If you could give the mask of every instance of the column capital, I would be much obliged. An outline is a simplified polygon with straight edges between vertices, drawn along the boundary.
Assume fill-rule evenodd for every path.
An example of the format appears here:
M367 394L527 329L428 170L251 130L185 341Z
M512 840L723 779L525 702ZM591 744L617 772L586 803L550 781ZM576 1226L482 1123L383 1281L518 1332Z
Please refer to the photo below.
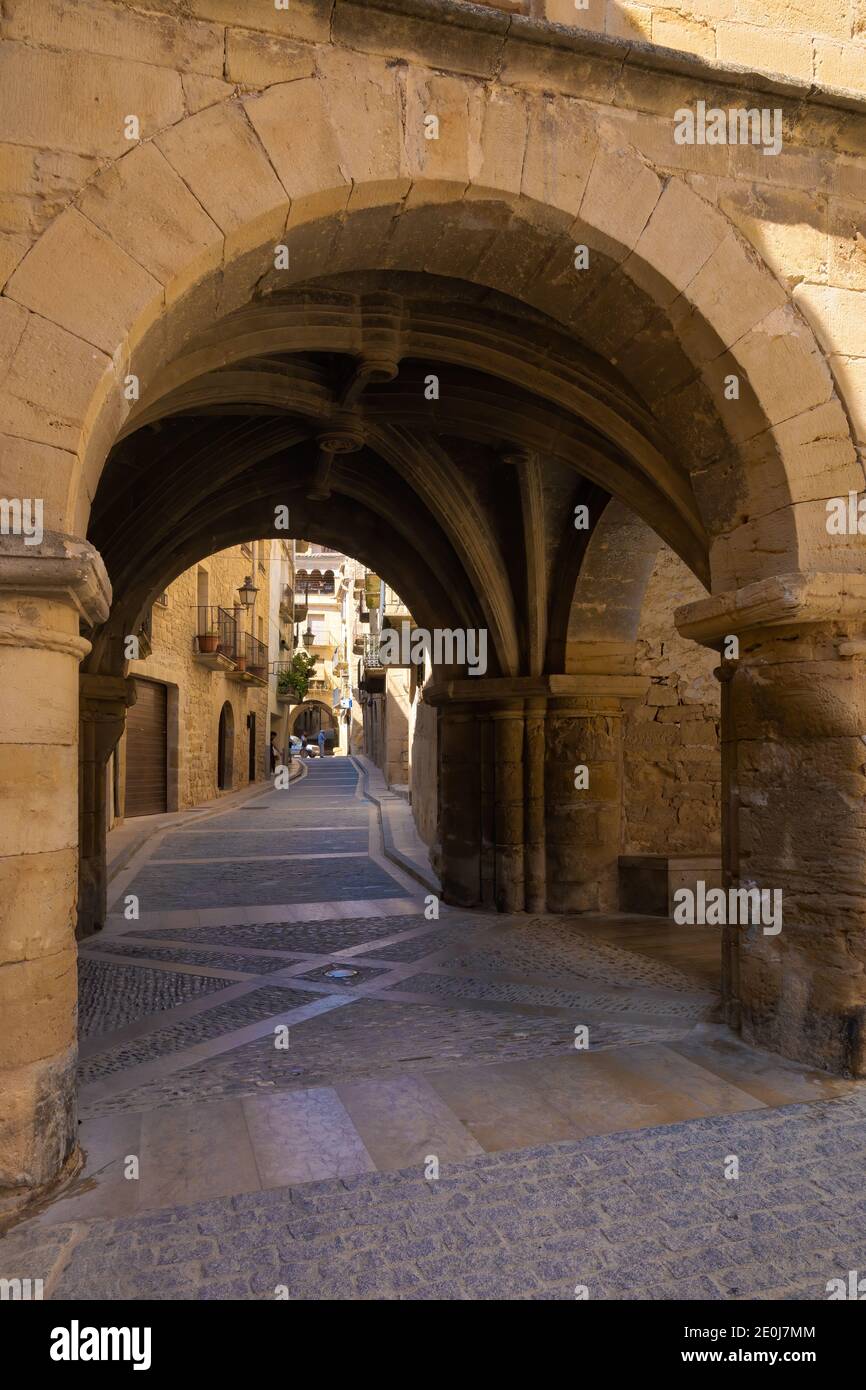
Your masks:
M107 620L111 601L111 585L100 553L86 541L63 533L47 531L39 544L28 544L23 536L4 536L0 550L0 595L6 592L38 596L67 602L74 608L89 627Z
M674 616L676 628L681 635L719 651L726 637L769 628L810 626L835 622L849 623L853 621L866 624L866 574L848 573L796 573L769 577L738 589L697 601L677 609Z

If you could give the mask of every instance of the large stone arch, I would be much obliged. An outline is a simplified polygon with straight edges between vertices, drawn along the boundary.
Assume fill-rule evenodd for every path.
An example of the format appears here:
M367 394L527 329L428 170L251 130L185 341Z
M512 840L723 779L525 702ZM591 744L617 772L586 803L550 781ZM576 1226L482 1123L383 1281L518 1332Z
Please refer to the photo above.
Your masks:
M767 549L777 572L819 567L823 560L814 446L803 461L810 414L822 407L819 435L839 493L862 481L830 374L810 330L779 283L725 216L678 176L660 177L591 106L568 98L515 91L354 54L351 95L345 84L345 54L323 56L319 73L198 112L134 148L91 180L21 260L2 294L14 350L6 388L27 470L40 474L55 529L81 534L108 448L130 412L122 384L131 373L139 378L145 402L158 369L194 332L266 289L297 282L324 268L357 270L377 243L379 264L462 275L512 294L591 338L654 403L657 418L674 431L685 412L704 434L694 477L698 504L711 537L715 590L765 576ZM727 417L726 437L708 427L730 366L743 377L745 399ZM35 350L46 365L47 411L18 387ZM644 331L668 341L667 381L636 343ZM575 243L586 244L602 269L581 281L571 262ZM437 140L424 140L423 113L436 101L449 107ZM834 566L859 568L859 547L834 550ZM242 210L230 171L243 163L246 184ZM273 270L276 242L289 248L290 270ZM312 134L302 148L290 134L301 127Z
M505 431L528 519L515 567L530 614L542 614L545 578L540 531L547 455L599 489L654 488L695 543L690 563L711 581L712 598L681 615L681 629L710 646L732 630L744 640L743 664L727 671L728 774L740 797L729 836L741 878L784 887L793 908L789 933L745 944L728 977L730 1010L758 1040L845 1071L866 1072L865 833L851 822L850 798L862 799L862 694L853 673L864 650L863 540L828 543L823 500L863 486L845 405L814 334L784 286L712 198L712 182L658 149L637 93L617 89L608 54L587 56L576 97L571 74L517 52L505 65L450 73L441 34L421 59L346 50L323 33L297 79L217 101L192 115L169 101L148 124L143 142L82 177L75 194L8 272L0 300L0 401L5 427L0 492L44 498L47 539L36 555L13 543L0 556L0 676L8 741L27 746L2 792L11 811L0 899L27 905L13 920L2 984L11 1001L4 1059L10 1135L0 1181L31 1189L55 1178L74 1149L74 953L76 664L109 614L109 582L99 555L82 543L110 452L123 431L171 415L171 394L269 348L318 351L296 322L257 324L259 309L279 310L279 294L341 273L433 274L505 296L557 327L572 346L546 385L547 355L526 360L523 382L494 337L458 343L433 316L412 325L414 361L432 357L535 397L523 429ZM627 678L608 672L550 669L537 621L527 632L489 546L468 553L499 643L501 671L485 685L443 681L447 889L456 900L537 909L596 905L613 803L574 808L569 770L579 752L607 767L610 723ZM331 325L327 350L366 357L369 383L383 397L401 348L399 324L372 303ZM84 687L82 744L93 766L123 711L123 677L96 670ZM475 710L484 705L488 761L496 770L495 850L485 861L465 811L482 797ZM373 421L377 452L399 458L417 424L417 402L395 422ZM487 383L480 382L447 417L474 439ZM820 813L796 819L805 777L822 789ZM123 84L104 99L118 117L110 155L122 149ZM233 313L251 314L249 344L223 333ZM554 409L566 381L575 419L563 430ZM593 274L575 271L575 246L588 247ZM425 140L424 114L440 112L439 139ZM470 583L457 597L467 617L480 599ZM342 479L361 493L365 482L349 461ZM724 389L732 373L741 389L733 410ZM275 269L275 247L287 247L289 269ZM442 445L421 440L428 466ZM590 354L576 373L575 344ZM33 711L33 689L51 694Z

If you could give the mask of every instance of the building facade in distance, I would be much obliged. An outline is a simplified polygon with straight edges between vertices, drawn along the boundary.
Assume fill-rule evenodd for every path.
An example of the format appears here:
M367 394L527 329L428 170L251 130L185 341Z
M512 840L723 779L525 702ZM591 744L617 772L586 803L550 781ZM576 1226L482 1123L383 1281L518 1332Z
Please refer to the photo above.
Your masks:
M139 657L129 662L136 698L129 711L126 730L109 765L108 812L110 825L131 817L159 814L195 806L268 776L270 732L277 732L277 746L284 752L290 706L279 694L278 670L291 654L294 601L292 543L279 538L243 543L209 556L173 581L152 608L137 637Z

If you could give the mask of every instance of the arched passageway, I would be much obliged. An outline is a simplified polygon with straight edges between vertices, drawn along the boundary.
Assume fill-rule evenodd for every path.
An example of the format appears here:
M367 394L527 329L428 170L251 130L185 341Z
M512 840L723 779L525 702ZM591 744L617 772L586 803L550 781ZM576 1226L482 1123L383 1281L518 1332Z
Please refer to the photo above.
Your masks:
M21 474L46 500L46 536L37 553L21 544L4 553L3 685L13 715L22 694L50 688L38 765L10 783L10 864L28 901L28 882L51 883L37 940L20 962L38 996L43 971L53 980L39 1049L17 1050L25 1025L10 1021L13 1121L6 1180L36 1185L56 1175L73 1143L74 993L60 982L71 961L77 842L73 763L80 747L82 872L98 911L104 763L122 728L128 699L124 646L156 592L208 552L273 530L284 508L292 531L358 556L405 598L417 623L430 630L485 632L484 671L460 659L436 662L425 698L439 710L440 866L447 902L535 913L607 907L619 841L623 706L645 689L634 663L635 621L658 537L688 566L710 595L677 615L680 632L717 652L735 635L739 660L722 662L726 881L785 892L786 932L729 939L725 983L730 1017L771 1047L859 1074L866 1068L866 851L849 802L860 789L861 683L851 674L862 653L866 594L861 539L832 544L823 522L826 495L863 485L844 406L815 338L784 287L724 214L686 178L659 167L602 110L531 90L504 89L358 55L351 103L336 58L317 75L220 103L177 122L95 174L9 276L1 304L14 325L10 394ZM435 142L423 139L422 112L437 91L456 114ZM44 817L46 842L36 853L21 831ZM802 812L804 785L821 786L821 807ZM314 158L298 151L297 130L314 132ZM242 203L235 182L218 169L245 170Z
M292 711L291 720L291 731L298 736L309 736L314 737L322 730L333 736L336 731L336 725L332 711L319 701L305 701Z

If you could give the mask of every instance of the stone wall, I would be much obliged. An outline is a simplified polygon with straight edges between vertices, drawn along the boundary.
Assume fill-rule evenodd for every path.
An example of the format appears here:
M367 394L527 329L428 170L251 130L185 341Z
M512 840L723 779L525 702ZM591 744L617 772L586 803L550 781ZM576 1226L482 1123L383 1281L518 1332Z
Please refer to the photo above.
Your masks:
M269 734L268 689L258 685L240 683L202 665L194 659L197 622L197 566L185 571L167 590L167 605L153 605L152 653L144 660L129 663L130 675L163 682L177 690L176 713L170 700L168 739L170 754L169 808L183 809L218 797L217 762L219 718L224 702L230 703L234 716L233 790L245 786L248 780L248 712L256 715L256 778L267 777L267 746ZM223 606L231 612L238 588L252 569L252 561L238 546L205 558L200 564L209 574L209 606ZM257 602L266 602L267 587L260 569L257 575L260 592ZM171 749L177 747L175 788L171 784L173 774ZM264 554L269 542L260 542Z
M434 846L437 838L438 808L437 710L423 702L419 689L412 706L414 716L411 739L410 782L411 804L416 827L421 838L428 847Z
M710 62L731 64L866 93L866 5L860 0L646 0L546 0L482 0L509 13L521 13L590 32L694 54Z
M667 547L661 547L646 593L637 640L635 671L652 679L645 700L628 707L624 725L623 811L623 854L656 853L707 854L720 850L720 691L712 670L719 664L716 653L680 637L672 626L675 607L706 596L702 586Z

